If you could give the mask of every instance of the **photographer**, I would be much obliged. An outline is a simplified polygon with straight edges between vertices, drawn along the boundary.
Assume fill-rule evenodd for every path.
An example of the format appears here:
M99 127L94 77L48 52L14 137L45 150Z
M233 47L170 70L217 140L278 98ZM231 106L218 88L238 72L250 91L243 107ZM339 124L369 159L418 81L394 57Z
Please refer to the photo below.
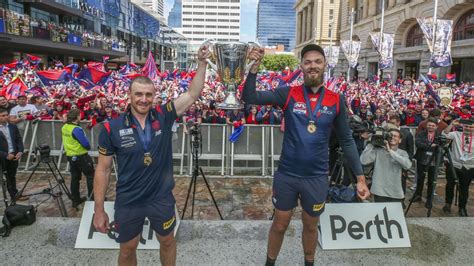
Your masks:
M67 122L62 128L62 139L67 158L70 165L71 181L72 205L75 209L87 199L84 197L80 198L80 181L82 173L86 176L88 192L88 195L92 196L94 170L92 158L88 154L88 150L90 150L90 145L82 128L78 125L81 119L79 109L71 109L67 115Z
M459 216L466 217L468 216L466 206L469 194L469 187L474 174L474 158L472 149L473 147L474 120L461 120L462 124L461 124L459 120L454 120L443 132L446 137L452 140L451 151L453 164L459 183ZM450 179L446 187L446 206L442 209L448 208L450 209L453 197L452 193L454 184L452 179ZM462 125L462 131L450 131L455 127L459 127L457 126Z
M400 130L392 128L388 132L388 140L384 141L385 147L375 146L371 143L367 145L360 158L362 164L365 165L374 163L374 170L371 191L374 195L375 202L402 202L404 198L404 194L401 183L402 170L411 168L412 163L406 151L398 148L402 138Z
M429 192L433 189L433 183L435 171L435 162L436 154L438 151L438 146L437 141L440 135L437 131L438 125L437 119L433 118L428 118L426 125L426 130L422 130L419 134L416 135L415 143L417 150L415 156L416 161L417 159L417 186L414 197L413 202L420 202L424 184L426 173L427 171L428 173L427 200L425 206L429 206L429 202L431 202L432 198L432 193Z

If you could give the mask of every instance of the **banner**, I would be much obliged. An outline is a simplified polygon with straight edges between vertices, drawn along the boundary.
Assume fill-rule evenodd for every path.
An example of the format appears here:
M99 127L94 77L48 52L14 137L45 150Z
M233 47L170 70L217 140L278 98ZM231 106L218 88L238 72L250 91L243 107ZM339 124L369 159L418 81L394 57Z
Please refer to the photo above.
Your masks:
M338 59L339 55L339 46L332 46L332 53L330 47L328 46L326 47L324 47L324 51L326 58L328 66L331 69L333 69L337 64Z
M342 41L342 43L341 47L352 69L356 67L358 63L358 59L361 47L361 42L359 41L353 41L345 40L347 41Z
M379 62L379 66L380 70L390 68L393 66L393 47L394 43L393 34L388 34L384 33L383 35L382 46L380 50L379 44L380 36L380 32L371 32L370 34L373 44L380 56Z
M433 47L433 18L417 18L417 20L428 44L430 51L432 54L430 62L430 67L446 67L452 65L451 49L451 45L453 28L453 20L437 20L436 26L435 39L434 50Z
M68 35L68 43L71 44L75 45L80 46L82 45L81 38L82 37L71 33L69 34Z
M0 33L5 33L5 22L3 18L0 18Z

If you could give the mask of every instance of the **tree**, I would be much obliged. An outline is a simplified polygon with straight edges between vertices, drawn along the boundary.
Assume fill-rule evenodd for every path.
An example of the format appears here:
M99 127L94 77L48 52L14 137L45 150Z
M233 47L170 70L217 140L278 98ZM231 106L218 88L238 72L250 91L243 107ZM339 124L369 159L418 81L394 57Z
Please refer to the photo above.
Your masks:
M271 71L283 71L287 67L294 70L299 63L299 61L295 56L286 54L275 54L273 55L265 55L262 64L265 69Z

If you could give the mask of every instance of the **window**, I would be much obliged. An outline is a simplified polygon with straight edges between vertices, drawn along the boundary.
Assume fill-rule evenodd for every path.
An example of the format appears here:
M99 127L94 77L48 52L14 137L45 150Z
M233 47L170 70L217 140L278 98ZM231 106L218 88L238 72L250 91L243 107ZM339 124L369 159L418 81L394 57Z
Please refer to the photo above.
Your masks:
M419 24L415 24L410 30L407 36L406 43L406 47L410 47L419 46L423 44L423 40L424 36Z
M455 25L453 33L453 38L455 41L458 40L473 39L474 37L474 9L472 9L462 16Z

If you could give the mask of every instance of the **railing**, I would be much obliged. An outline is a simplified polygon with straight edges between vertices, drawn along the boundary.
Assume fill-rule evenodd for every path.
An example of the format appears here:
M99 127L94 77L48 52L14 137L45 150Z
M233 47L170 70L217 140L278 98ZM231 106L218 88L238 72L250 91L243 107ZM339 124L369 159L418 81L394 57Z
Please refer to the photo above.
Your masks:
M204 124L200 126L202 152L199 157L199 163L205 172L212 175L229 176L241 176L245 175L271 177L277 168L282 148L283 134L279 126L267 125L246 125L238 141L234 144L228 140L233 131L233 127L227 125L211 124ZM20 169L24 171L30 171L36 162L35 147L39 144L48 144L51 149L51 156L54 157L60 171L68 171L68 164L64 154L61 135L62 121L40 121L36 123L28 122L22 134L25 148L25 154L20 164ZM193 163L191 149L190 136L183 131L183 127L179 126L172 136L174 173L182 175L192 175ZM99 124L91 129L86 129L86 122L80 125L85 129L86 135L90 142L92 148L89 154L94 158L98 157L97 147L99 134L103 126ZM416 128L410 128L414 136Z

